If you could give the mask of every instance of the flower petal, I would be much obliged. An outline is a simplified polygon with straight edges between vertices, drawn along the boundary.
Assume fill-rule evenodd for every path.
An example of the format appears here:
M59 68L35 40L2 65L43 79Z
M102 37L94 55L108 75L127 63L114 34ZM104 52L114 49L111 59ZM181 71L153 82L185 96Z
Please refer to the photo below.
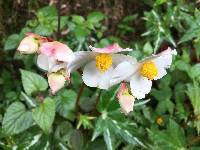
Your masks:
M168 49L158 54L157 57L156 56L153 60L155 63L157 67L158 71L158 77L157 75L154 79L156 80L161 78L165 75L167 74L166 69L169 68L172 62L172 55L176 55L176 50L171 50L171 48L168 48Z
M111 77L110 84L112 85L117 84L124 80L128 81L131 75L133 75L138 69L139 65L130 63L126 61L125 61L121 63L115 68L114 69Z
M121 111L126 115L128 115L132 110L133 112L133 108L135 99L132 95L123 95L125 96L121 96L118 101L119 101L120 107L121 107Z
M73 61L69 62L67 67L70 72L74 71L76 70L90 61L95 57L95 53L94 52L82 51L77 51L79 52L74 52L75 57Z
M54 94L64 86L65 82L65 77L61 74L55 73L52 73L48 74L48 82L52 92Z
M130 79L130 84L132 95L138 99L140 99L145 98L145 94L148 94L150 92L152 84L152 81L147 79L147 78L141 76L137 73L133 75Z
M54 59L42 54L40 54L39 56L38 54L37 63L38 67L46 71L50 71L52 67L56 64L56 61Z
M89 63L84 67L83 74L83 78L82 76L84 83L88 86L93 87L97 87L101 89L108 89L110 86L109 79L110 81L110 76L113 70L112 66L108 71L107 69L107 71L103 73L101 73L96 67L95 61L93 61Z
M103 48L97 48L90 46L88 47L93 51L99 53L115 53L125 51L132 51L132 49L128 48L122 49L124 48L122 48L116 43L114 44L113 44Z
M116 66L120 63L122 62L126 62L124 61L131 63L131 64L135 64L137 62L136 58L133 57L129 55L117 54L113 54L112 57L113 61L113 65Z
M74 59L74 55L71 49L66 45L62 43L55 41L53 42L47 42L42 44L40 48L41 53L53 58L59 61L69 62L73 60Z

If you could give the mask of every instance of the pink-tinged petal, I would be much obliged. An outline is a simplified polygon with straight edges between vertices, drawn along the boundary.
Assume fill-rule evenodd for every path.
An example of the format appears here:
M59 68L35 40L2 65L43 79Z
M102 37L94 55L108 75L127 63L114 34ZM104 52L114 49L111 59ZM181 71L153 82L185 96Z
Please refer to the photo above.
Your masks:
M126 83L124 81L122 84L121 82L119 89L117 93L117 97L118 99L123 95L128 93L128 87Z
M90 46L88 47L93 51L99 53L116 53L124 51L132 51L132 49L128 48L122 49L124 48L122 48L116 43L114 44L113 44L103 48L97 48Z
M27 37L25 37L20 43L17 49L20 53L26 54L30 54L35 53L37 52L39 48L39 44L33 37L29 36Z
M62 43L55 41L53 42L47 42L42 44L40 48L40 52L43 54L53 58L59 61L70 62L74 59L74 55L71 49L66 45Z
M64 86L65 82L65 77L61 74L55 73L52 73L48 74L48 82L52 92L54 94Z
M120 97L119 100L118 99L121 109L121 111L126 115L128 115L132 110L133 112L133 108L135 99L132 95L124 95Z

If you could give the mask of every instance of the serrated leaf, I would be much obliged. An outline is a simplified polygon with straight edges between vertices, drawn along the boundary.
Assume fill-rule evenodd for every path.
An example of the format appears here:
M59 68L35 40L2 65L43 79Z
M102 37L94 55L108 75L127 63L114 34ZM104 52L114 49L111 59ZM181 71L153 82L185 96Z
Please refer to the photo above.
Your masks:
M75 111L74 113L76 100L77 94L72 90L63 90L59 92L61 93L54 97L56 105L56 110L61 116L70 120L74 120L75 116Z
M44 132L48 133L52 124L54 120L55 114L55 103L53 99L49 98L45 98L43 103L38 107L34 109L33 108L32 114L33 118L38 125L44 130Z
M24 105L20 102L16 102L12 104L7 108L5 115L3 119L3 129L5 132L5 133L10 135L17 134L27 129L31 126L33 122L31 112L27 111Z
M11 35L6 39L4 47L4 50L11 50L17 48L17 47L19 43L20 39L18 34L13 34Z
M23 70L21 68L20 73L21 71L21 75L23 87L25 91L28 95L30 95L34 92L41 91L45 91L47 89L48 85L46 80L41 76L35 73L29 71Z

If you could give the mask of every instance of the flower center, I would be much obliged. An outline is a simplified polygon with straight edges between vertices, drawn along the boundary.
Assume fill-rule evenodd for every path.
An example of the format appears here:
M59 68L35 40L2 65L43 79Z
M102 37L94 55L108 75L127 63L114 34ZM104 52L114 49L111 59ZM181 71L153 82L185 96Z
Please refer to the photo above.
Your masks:
M151 61L145 61L147 62L143 63L142 67L140 69L140 74L145 77L146 77L150 80L153 80L155 76L156 77L158 74L158 70L155 63Z
M96 67L100 72L104 72L109 69L112 64L112 57L108 54L99 54L97 55L96 56Z

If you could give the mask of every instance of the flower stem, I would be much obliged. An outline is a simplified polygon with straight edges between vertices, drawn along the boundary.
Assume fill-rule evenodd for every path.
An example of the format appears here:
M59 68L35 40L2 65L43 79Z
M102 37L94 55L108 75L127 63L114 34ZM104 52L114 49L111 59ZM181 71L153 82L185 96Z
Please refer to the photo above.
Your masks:
M78 114L79 110L79 102L84 89L85 85L83 82L79 90L76 101L76 114Z

